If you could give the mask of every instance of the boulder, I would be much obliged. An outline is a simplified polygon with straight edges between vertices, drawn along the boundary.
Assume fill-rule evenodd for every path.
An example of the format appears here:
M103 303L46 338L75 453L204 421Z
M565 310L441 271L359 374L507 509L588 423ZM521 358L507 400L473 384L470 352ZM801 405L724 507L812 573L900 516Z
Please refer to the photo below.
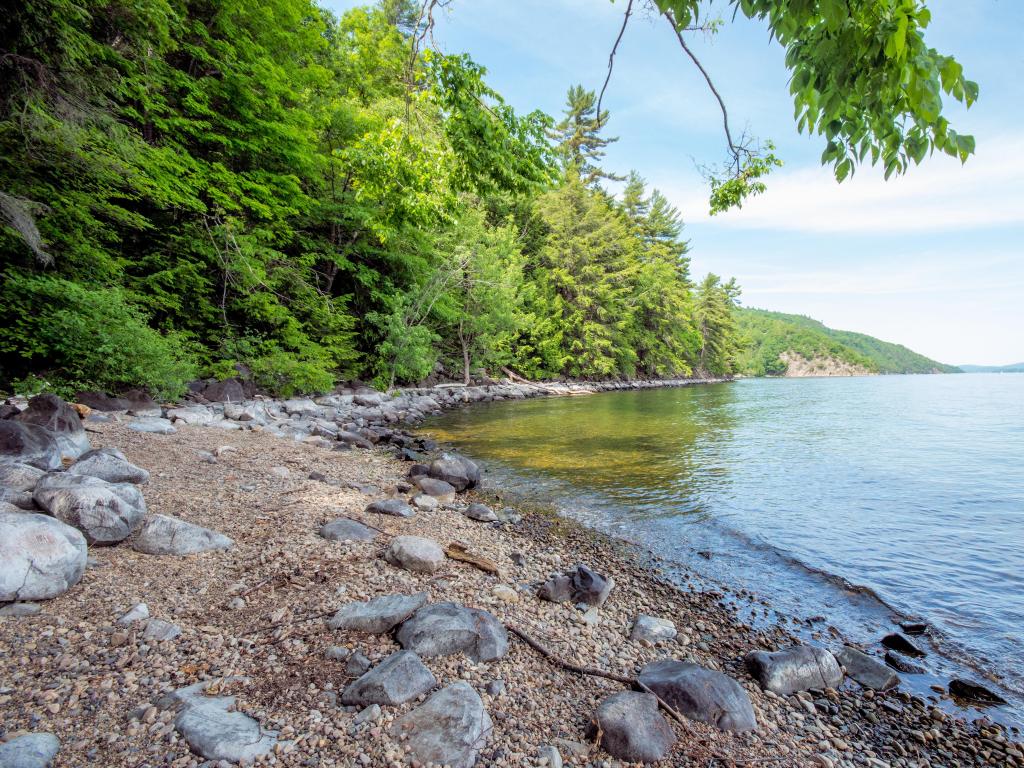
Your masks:
M87 552L86 540L80 531L50 516L35 513L0 511L0 602L49 599L62 594L80 581L86 568Z
M415 698L429 691L437 685L437 680L416 654L406 650L394 653L346 687L342 693L341 700L344 704L364 706L371 704L390 705L398 705Z
M435 510L439 508L439 502L435 497L422 493L412 497L411 503L416 509L423 510Z
M337 434L337 440L347 445L353 446L364 449L369 449L373 447L373 444L357 433L346 430L340 430Z
M102 448L86 452L67 470L68 474L96 477L111 483L128 483L139 484L147 482L149 478L149 472L129 462L121 451L116 448Z
M480 522L496 522L499 518L491 508L481 503L471 503L463 513L467 518Z
M308 398L294 398L286 400L281 404L284 411L290 416L294 415L305 416L314 416L320 413L321 407L312 400Z
M890 689L898 685L900 679L898 675L882 662L871 656L849 646L844 646L835 653L836 660L845 667L847 674L863 687L881 691Z
M235 696L204 696L204 690L211 683L203 681L178 690L164 697L159 703L162 708L178 710L174 722L175 727L193 751L204 758L213 761L220 760L232 763L250 763L271 752L278 742L277 732L264 730L257 720L235 709Z
M30 399L28 408L13 417L14 421L26 424L32 424L43 428L52 433L58 445L62 458L76 459L91 447L77 411L56 395L48 394L41 394Z
M0 744L0 768L48 768L52 763L60 748L60 741L53 734L46 732L30 733L15 737L8 741Z
M424 493L437 499L440 503L449 504L454 503L456 491L454 487L449 483L429 476L418 476L413 481L416 486Z
M37 511L32 492L14 490L0 486L0 505L4 505L18 509L28 511Z
M230 538L216 531L176 518L155 514L146 519L132 543L134 549L145 554L158 555L184 555L229 548L234 544Z
M591 723L591 737L601 733L600 747L614 757L630 763L651 763L659 761L666 757L676 740L675 733L660 712L657 698L649 693L622 691L608 697L601 702Z
M492 723L480 697L467 682L460 681L434 693L425 702L396 721L391 729L392 736L403 743L419 763L447 766L451 768L472 768L476 764L478 751L484 746L492 729Z
M373 513L401 517L411 517L415 514L413 509L406 503L399 499L386 499L372 502L365 509L365 513Z
M653 644L662 641L670 641L676 637L677 631L673 622L669 620L647 615L639 615L635 620L631 634L631 639L635 641L645 641Z
M573 570L563 574L553 576L538 589L538 597L554 602L565 602L570 601L598 607L604 604L614 585L614 579L597 573L584 565L578 565Z
M2 419L0 423L0 462L26 464L42 470L59 469L62 465L62 452L55 435L49 431L37 425L23 423L10 419Z
M820 690L837 687L842 681L843 671L833 655L825 649L806 645L797 645L776 652L756 651L746 654L745 661L748 669L763 688L783 696L811 689Z
M480 470L476 463L458 454L452 453L444 453L441 457L430 464L428 474L432 477L447 482L460 492L476 486L480 481Z
M491 614L482 610L470 608L450 602L427 605L419 610L399 628L396 639L403 648L414 651L422 657L445 656L463 652L476 662L489 662L503 657L508 652L508 635L503 625Z
M211 382L204 387L200 393L206 400L211 402L240 403L245 399L245 392L242 382L237 378L230 378L225 380Z
M341 607L327 625L332 629L342 629L377 634L388 632L408 618L426 603L428 595L425 591L411 595L402 595L398 594L381 596L365 602L353 602Z
M103 412L126 411L130 406L129 401L125 398L111 396L103 392L93 391L82 391L75 394L75 401L84 405L94 410Z
M340 517L327 523L321 527L319 533L323 538L333 541L372 541L377 537L378 533L372 529L354 520L344 517Z
M738 682L723 673L705 668L695 663L667 659L649 663L642 669L639 680L680 713L694 720L707 723L722 730L739 732L757 729L756 717L748 694Z
M136 418L127 427L133 431L145 433L169 435L170 434L175 434L177 430L169 419L153 417Z
M219 418L212 410L206 407L198 405L167 409L167 418L176 423L179 422L189 425L200 426L207 426Z
M911 657L920 658L927 655L925 651L920 648L908 638L900 633L894 632L884 637L881 642L885 647Z
M29 492L33 491L39 480L45 475L45 471L30 464L18 462L0 462L0 487L19 492Z
M33 495L35 502L43 509L58 519L82 531L89 543L98 545L113 544L123 540L139 527L146 513L146 505L142 494L135 485L124 483L110 483L95 477L62 473L49 473L39 481Z
M363 407L377 407L383 404L384 398L382 394L378 392L365 392L354 395L353 402L357 405Z
M393 565L418 573L435 573L445 562L445 553L438 543L430 539L414 536L398 536L391 541L384 554L385 559Z

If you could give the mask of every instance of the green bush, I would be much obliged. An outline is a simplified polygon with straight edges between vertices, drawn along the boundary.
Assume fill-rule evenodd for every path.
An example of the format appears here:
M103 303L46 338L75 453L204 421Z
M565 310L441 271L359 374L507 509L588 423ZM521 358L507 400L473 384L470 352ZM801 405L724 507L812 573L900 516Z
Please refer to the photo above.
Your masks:
M48 389L67 396L80 389L121 390L134 387L146 387L155 397L170 399L180 396L196 372L195 356L183 336L174 332L162 333L150 327L142 313L128 303L120 289L93 287L50 276L31 275L13 270L4 273L0 293L0 322L6 330L0 337L0 368L5 386L13 386L20 378L34 373L48 384ZM22 379L22 387L42 388L38 378Z

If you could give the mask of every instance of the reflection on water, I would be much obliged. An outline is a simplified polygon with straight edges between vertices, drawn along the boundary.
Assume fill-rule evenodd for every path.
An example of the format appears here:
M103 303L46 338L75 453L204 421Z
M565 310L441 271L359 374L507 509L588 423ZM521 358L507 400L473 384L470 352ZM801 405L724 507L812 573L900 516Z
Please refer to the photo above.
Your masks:
M589 524L640 543L707 576L766 595L780 608L805 616L826 615L856 639L867 643L892 624L893 613L924 616L938 628L948 660L935 659L936 672L951 672L959 661L996 673L1018 703L1024 693L1024 377L1004 374L800 380L749 380L731 384L480 405L449 413L428 425L429 430L487 464L491 477L510 489L555 499L566 512Z

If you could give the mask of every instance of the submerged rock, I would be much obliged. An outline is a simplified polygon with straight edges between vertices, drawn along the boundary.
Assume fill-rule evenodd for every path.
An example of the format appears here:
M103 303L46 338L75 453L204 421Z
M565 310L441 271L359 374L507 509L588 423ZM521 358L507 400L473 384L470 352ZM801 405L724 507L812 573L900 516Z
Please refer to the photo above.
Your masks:
M437 685L437 680L415 653L403 649L393 654L345 688L340 699L344 704L365 706L370 704L391 705L399 705L426 693Z
M843 672L832 653L824 649L806 645L798 645L775 652L755 651L747 654L745 662L750 672L763 688L783 696L811 689L835 688L842 682Z
M600 747L614 757L627 762L650 763L660 761L668 754L676 740L675 733L660 712L657 698L649 693L622 691L608 697L601 702L591 723L591 736L601 734Z
M392 736L405 744L413 756L421 763L447 766L451 768L472 768L476 764L478 751L484 746L492 729L492 723L480 697L468 683L459 681L431 695L424 704L411 711L395 722L391 729Z
M232 539L216 531L179 519L157 514L147 518L131 545L136 551L153 555L184 555L230 548L234 543Z
M49 768L60 749L60 741L53 734L46 732L24 734L0 744L0 768Z
M891 689L899 684L899 676L885 664L873 657L849 646L845 646L835 653L836 659L845 667L848 675L863 687L881 691Z
M387 632L407 619L425 604L428 596L425 591L411 595L387 595L375 598L365 602L353 602L341 607L328 623L329 628L355 631L378 634Z
M948 687L950 694L956 697L969 700L977 703L991 705L1000 705L1008 703L1004 698L985 687L977 683L960 679L952 679Z
M142 494L136 486L128 483L110 483L95 477L62 473L49 473L40 480L34 492L34 499L39 506L60 520L81 530L90 544L112 544L123 540L139 527L146 513L146 505Z
M80 581L86 568L87 546L85 538L80 531L50 516L32 513L0 511L0 602L50 599L58 596Z
M886 651L884 659L887 665L905 674L924 674L927 670L921 665L916 663L909 658L895 651Z
M722 673L702 667L694 663L668 659L649 663L642 669L639 680L680 713L692 719L710 724L722 730L743 732L757 729L756 717L748 694L738 682Z
M89 451L84 454L67 470L68 474L96 477L110 483L126 483L139 484L147 482L149 478L149 472L129 462L123 453L116 448L102 448Z
M504 656L508 650L508 635L503 625L491 614L482 610L470 608L451 602L445 602L428 605L420 609L399 628L396 638L402 647L414 651L422 657L446 656L464 651L472 660L479 662L493 661Z

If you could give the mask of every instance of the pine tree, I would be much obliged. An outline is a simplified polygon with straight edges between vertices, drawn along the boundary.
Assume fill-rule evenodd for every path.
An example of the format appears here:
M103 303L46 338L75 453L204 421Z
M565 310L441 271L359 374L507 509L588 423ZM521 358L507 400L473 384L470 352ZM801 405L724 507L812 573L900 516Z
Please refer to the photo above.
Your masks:
M596 185L600 180L619 181L625 178L603 170L598 164L605 154L604 148L618 140L617 137L604 138L600 134L609 121L609 112L603 109L600 115L596 115L596 96L594 92L585 89L580 85L573 85L568 91L564 118L549 135L557 144L557 149L567 176L576 175L588 186Z

